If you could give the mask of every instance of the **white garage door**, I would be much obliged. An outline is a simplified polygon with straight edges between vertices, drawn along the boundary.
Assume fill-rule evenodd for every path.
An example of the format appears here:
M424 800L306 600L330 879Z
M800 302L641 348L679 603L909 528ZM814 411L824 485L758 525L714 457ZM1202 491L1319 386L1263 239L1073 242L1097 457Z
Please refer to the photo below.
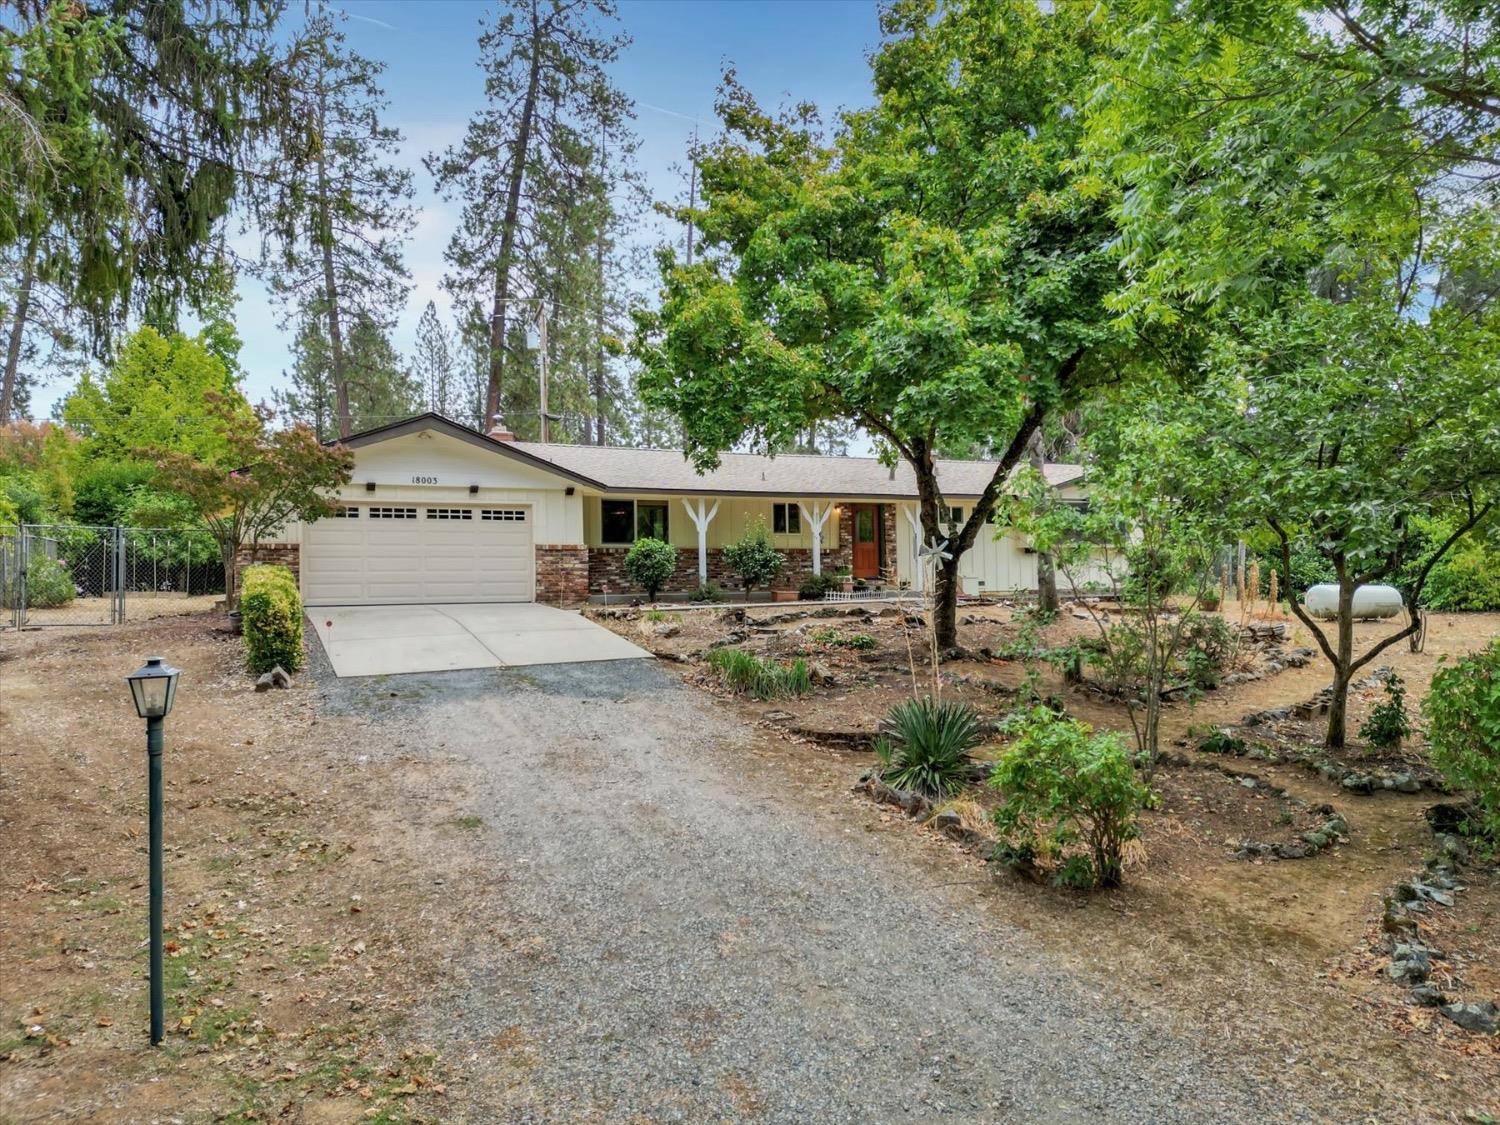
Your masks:
M304 599L309 604L329 605L532 601L534 585L531 510L524 506L495 507L376 504L343 506L338 514L305 527L300 561Z

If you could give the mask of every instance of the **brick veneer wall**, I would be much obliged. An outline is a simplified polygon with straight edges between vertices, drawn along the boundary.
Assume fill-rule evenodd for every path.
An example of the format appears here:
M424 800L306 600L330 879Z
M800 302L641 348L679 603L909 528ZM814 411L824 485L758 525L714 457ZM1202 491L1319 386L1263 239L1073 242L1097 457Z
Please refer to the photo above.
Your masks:
M286 566L296 578L300 569L300 546L296 544L260 544L241 546L236 555L236 566L239 571L252 564L262 564Z
M614 594L643 593L625 574L624 560L629 548L612 546L587 548L588 591L593 594ZM812 553L810 548L777 548L786 560L782 570L772 585L772 589L797 589L812 572ZM688 593L698 588L698 551L695 547L679 547L676 569L662 589L669 593ZM821 561L824 574L849 566L852 556L852 520L840 520L840 542L836 545L824 544ZM708 548L707 555L708 580L723 590L740 589L740 579L730 570L721 548ZM892 539L889 558L894 560L894 543Z
M572 605L586 602L590 593L591 553L588 547L580 545L536 545L535 550L536 573L535 596L537 601L555 605Z

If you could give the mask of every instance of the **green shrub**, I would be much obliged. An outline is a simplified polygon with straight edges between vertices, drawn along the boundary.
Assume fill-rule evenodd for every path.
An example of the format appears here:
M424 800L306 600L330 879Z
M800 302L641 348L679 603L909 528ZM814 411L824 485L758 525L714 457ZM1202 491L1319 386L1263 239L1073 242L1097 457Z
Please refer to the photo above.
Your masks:
M1386 701L1376 705L1360 728L1360 736L1372 745L1381 748L1394 748L1412 732L1404 699L1405 695L1404 682L1393 672L1386 680L1384 686Z
M1208 615L1196 615L1186 627L1181 661L1186 675L1195 686L1205 689L1217 686L1221 679L1225 667L1235 651L1236 639L1234 631L1222 617Z
M1422 705L1429 724L1428 741L1432 761L1453 787L1473 793L1483 822L1475 827L1500 843L1500 640L1495 640L1485 649L1448 663L1445 657L1432 680L1430 691Z
M810 630L806 636L816 644L860 650L873 650L878 644L869 634L859 633L846 633L834 628L819 628Z
M968 753L984 739L984 727L972 706L960 701L944 701L925 696L894 705L883 720L881 734L874 747L882 777L888 784L938 799L952 795L963 787L968 764Z
M763 700L777 699L804 695L812 690L811 677L805 660L799 659L786 664L760 659L746 650L726 647L715 650L709 654L708 663L718 674L722 684L737 693L748 694Z
M633 583L645 589L650 600L655 600L658 593L676 571L679 556L676 548L658 539L646 537L636 540L625 557L624 566L626 574Z
M1423 590L1422 602L1428 609L1448 612L1500 610L1500 553L1488 549L1481 541L1461 542L1431 570Z
M75 584L70 571L62 564L44 555L34 554L26 566L26 602L28 607L40 609L61 607L73 603L76 593Z
M257 565L246 568L241 577L240 606L248 670L259 675L278 665L288 671L298 671L304 664L303 635L303 611L295 579L287 568L279 566Z
M706 582L699 585L689 596L689 601L696 603L717 603L724 599L723 593L718 586L711 582Z
M1003 802L993 815L1005 849L1018 856L1048 856L1059 864L1059 881L1113 887L1122 881L1124 844L1138 836L1137 815L1153 799L1150 790L1138 780L1127 747L1118 735L1106 732L1096 733L1088 725L1059 716L1042 706L1021 715L1010 727L1019 735L999 760L989 782L1003 794Z
M807 575L799 586L799 599L804 600L823 600L827 593L840 589L842 585L842 579L835 574L824 572L816 575Z
M757 586L767 586L780 572L784 564L784 557L775 549L763 518L758 518L746 530L742 538L724 547L724 558L731 571L739 576L747 593Z

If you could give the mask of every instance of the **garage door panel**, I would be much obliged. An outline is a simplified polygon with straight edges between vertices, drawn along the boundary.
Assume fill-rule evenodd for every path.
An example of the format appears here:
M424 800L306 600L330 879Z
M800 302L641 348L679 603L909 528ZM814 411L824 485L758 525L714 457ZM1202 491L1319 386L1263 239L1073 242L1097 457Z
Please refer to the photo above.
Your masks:
M377 505L360 507L360 517L327 519L308 525L304 538L302 560L304 597L308 604L414 603L449 601L531 601L534 588L534 559L529 508L494 510L448 506ZM370 517L374 511L401 514L402 518ZM429 510L439 512L442 518L427 516Z

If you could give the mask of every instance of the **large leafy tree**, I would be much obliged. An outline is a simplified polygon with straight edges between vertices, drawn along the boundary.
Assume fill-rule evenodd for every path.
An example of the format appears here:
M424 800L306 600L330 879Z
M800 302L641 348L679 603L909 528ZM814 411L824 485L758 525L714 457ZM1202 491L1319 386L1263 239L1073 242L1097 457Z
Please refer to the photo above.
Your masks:
M1355 656L1351 596L1360 583L1400 579L1411 606L1420 602L1428 573L1460 540L1490 518L1500 469L1500 350L1492 307L1500 282L1500 225L1495 221L1494 20L1475 7L1436 0L1411 5L1330 3L1327 13L1287 0L1260 5L1122 0L1111 14L1127 30L1090 108L1090 152L1123 189L1117 214L1126 284L1113 303L1125 323L1147 330L1188 328L1204 338L1208 389L1220 406L1224 456L1234 461L1253 514L1274 539L1286 568L1294 556L1321 555L1340 586L1340 611L1331 637L1293 601L1333 668L1333 698L1325 741L1336 748L1345 742L1347 688L1354 675L1388 646L1421 629L1419 617ZM1453 533L1426 544L1418 529L1440 518Z
M328 343L328 364L338 436L347 437L354 431L351 386L355 376L347 337L356 319L386 323L405 300L407 274L400 251L414 224L408 201L412 193L412 174L392 162L402 135L380 121L385 102L379 79L384 67L351 51L329 6L318 4L290 52L287 67L301 126L275 155L275 167L267 169L266 183L275 185L274 203L262 218L268 223L268 262L275 292L299 314L319 317Z
M1121 371L1121 341L1105 305L1116 284L1107 197L1097 179L1074 170L1100 31L1083 6L1059 3L1050 13L1028 0L950 4L904 0L882 10L884 44L874 60L876 108L844 115L831 142L822 140L807 106L769 115L728 75L718 104L726 134L700 153L703 201L694 217L701 255L690 267L665 254L661 311L640 314L636 350L646 369L640 380L649 404L670 410L680 421L689 457L700 467L713 466L720 451L746 443L774 450L792 447L814 426L829 419L860 425L916 471L924 538L949 550L936 572L936 640L953 646L960 557L986 529L997 499L1048 413L1074 404L1097 381ZM934 461L947 451L993 456L995 471L962 526L949 529Z

